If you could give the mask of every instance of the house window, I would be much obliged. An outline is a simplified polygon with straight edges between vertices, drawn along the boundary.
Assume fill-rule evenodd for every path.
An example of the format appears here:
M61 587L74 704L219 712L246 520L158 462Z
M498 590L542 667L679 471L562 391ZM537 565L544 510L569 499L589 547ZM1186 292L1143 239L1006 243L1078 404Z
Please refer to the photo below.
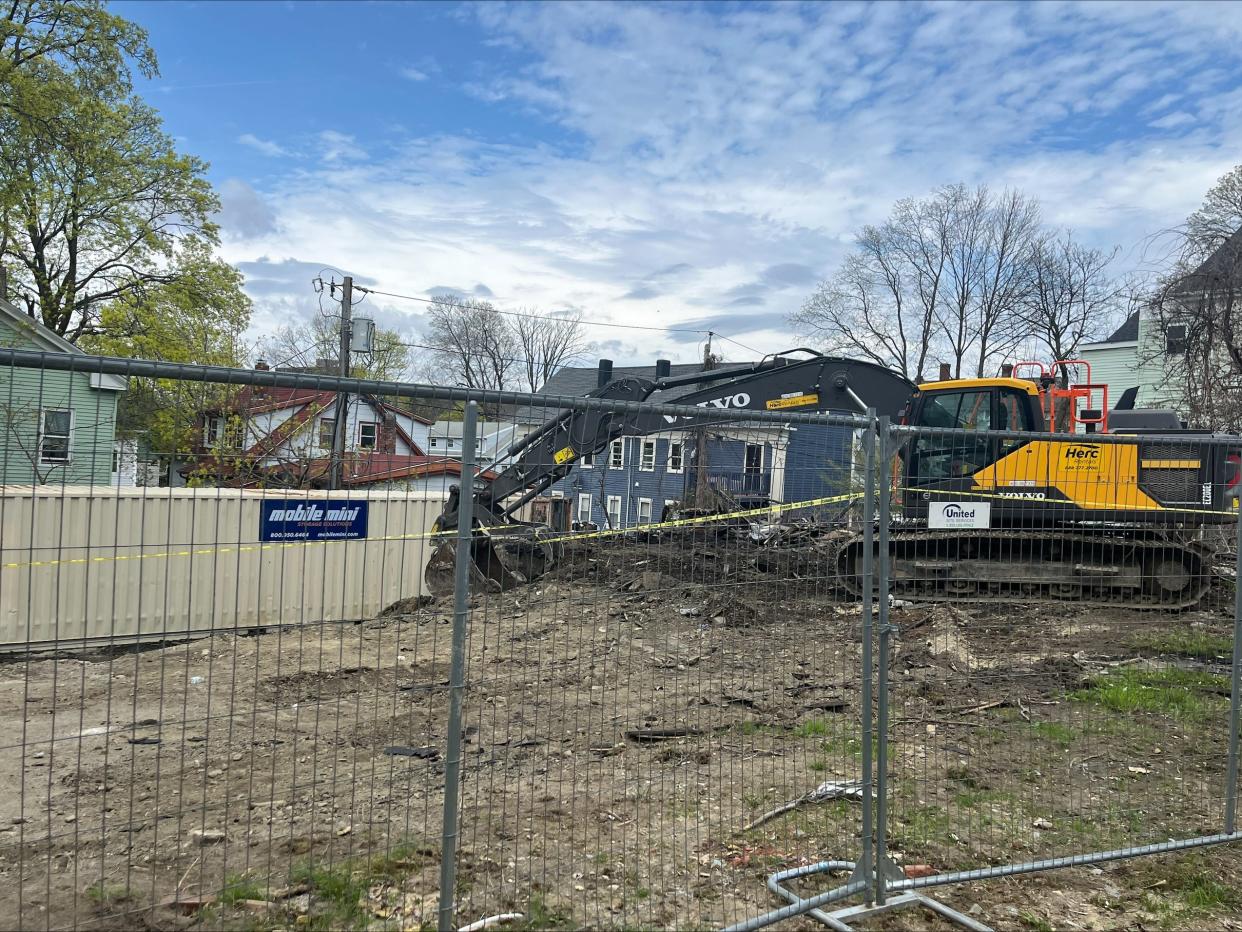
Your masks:
M579 494L577 500L577 516L576 520L582 523L586 523L591 521L592 509L592 498L590 494Z
M747 475L757 475L761 473L763 468L764 452L764 448L762 444L755 444L747 443L745 451L745 461L744 470Z
M639 471L654 471L655 466L656 448L656 444L655 440L643 440L641 446Z
M39 440L39 456L41 464L60 464L69 462L72 436L73 415L71 410L61 409L42 409Z
M432 448L436 448L438 445L438 438L432 436L429 441L429 446Z
M620 469L624 467L624 438L619 438L611 442L609 450L609 468Z
M112 452L112 463L111 472L114 474L118 473L120 469L120 451L118 446L114 445Z
M583 455L580 459L580 465L584 468L592 468L595 464L595 454L592 452Z
M373 422L361 422L358 426L358 449L374 450L377 445L377 439L378 425Z
M610 528L619 528L621 525L621 505L622 501L621 496L611 495L607 497L607 509L608 521Z
M652 520L652 500L648 498L639 498L637 508L637 523L641 525L646 524L650 524Z
M225 423L225 418L222 416L210 416L206 418L204 426L204 444L209 447L214 445L219 442L224 433Z
M681 473L683 470L684 458L684 441L670 441L668 456L668 464L667 468L669 473Z
M319 428L318 443L321 448L332 449L334 442L334 438L336 422L334 418L321 418L319 422Z

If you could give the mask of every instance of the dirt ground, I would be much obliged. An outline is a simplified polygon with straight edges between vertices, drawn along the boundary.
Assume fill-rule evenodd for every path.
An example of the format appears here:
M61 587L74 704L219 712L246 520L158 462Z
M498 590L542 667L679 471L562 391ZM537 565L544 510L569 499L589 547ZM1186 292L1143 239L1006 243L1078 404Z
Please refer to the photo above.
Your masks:
M859 804L851 797L860 772L860 607L806 567L778 580L740 542L675 548L649 543L578 549L553 575L526 589L475 597L468 650L458 888L460 923L512 911L511 927L699 928L735 922L783 905L764 885L772 871L858 856ZM0 925L7 928L434 927L444 783L451 623L447 604L411 602L369 622L216 637L137 651L23 658L0 666L0 842ZM913 874L997 865L1207 835L1223 826L1231 609L1223 592L1196 611L1168 614L1064 605L895 605L888 770L890 855ZM928 891L978 920L1003 929L1242 928L1238 849L1220 847ZM863 922L877 928L946 928L928 911L910 910ZM844 882L840 872L801 882L808 895ZM844 799L805 798L826 783ZM789 928L823 927L799 918Z

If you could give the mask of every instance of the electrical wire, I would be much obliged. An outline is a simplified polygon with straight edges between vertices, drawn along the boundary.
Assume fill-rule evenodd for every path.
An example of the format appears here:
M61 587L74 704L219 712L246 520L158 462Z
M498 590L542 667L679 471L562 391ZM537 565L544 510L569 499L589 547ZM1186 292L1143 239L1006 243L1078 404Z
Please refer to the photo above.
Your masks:
M715 333L703 328L693 329L617 323L578 319L584 325L659 332L695 334ZM355 286L355 290L371 293L378 295L428 304L435 304L437 299L427 298ZM540 314L500 309L493 306L493 310L502 315L532 319L553 320L565 320L570 319L551 314ZM743 346L753 353L758 351ZM728 339L719 334L715 335Z

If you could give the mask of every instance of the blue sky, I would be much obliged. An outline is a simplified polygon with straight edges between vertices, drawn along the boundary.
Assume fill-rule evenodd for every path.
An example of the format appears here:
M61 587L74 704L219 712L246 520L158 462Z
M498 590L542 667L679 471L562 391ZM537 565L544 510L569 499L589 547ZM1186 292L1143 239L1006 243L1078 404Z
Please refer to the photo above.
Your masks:
M752 4L144 3L113 3L113 8L149 29L162 73L139 89L159 109L183 150L207 159L222 199L223 254L246 272L258 331L315 312L309 278L328 265L389 291L423 296L444 288L493 297L499 306L581 310L589 319L718 330L766 353L800 343L783 320L846 253L854 230L885 217L895 200L958 181L1020 187L1041 200L1045 219L1104 247L1119 246L1118 271L1158 264L1151 236L1182 221L1218 176L1242 161L1242 4ZM699 340L692 334L650 334L595 328L590 336L619 361L693 358ZM374 301L380 322L418 336L421 306L413 302Z

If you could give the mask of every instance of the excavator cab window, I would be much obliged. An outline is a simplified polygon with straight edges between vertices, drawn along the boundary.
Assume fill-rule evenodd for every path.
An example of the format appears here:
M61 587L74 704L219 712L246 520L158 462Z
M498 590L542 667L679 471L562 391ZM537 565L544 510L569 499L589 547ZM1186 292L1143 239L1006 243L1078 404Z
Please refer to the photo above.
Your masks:
M993 428L993 392L989 390L947 390L926 393L923 397L922 410L918 412L917 426L961 430L969 433L949 435L918 435L913 446L910 474L912 482L927 482L967 476L987 465L992 459L990 452L991 442L980 433Z
M1025 441L1017 439L992 440L981 434L986 431L1033 431L1038 429L1034 423L1030 397L1012 388L1000 388L935 390L922 393L912 401L913 425L931 428L948 428L963 432L951 435L918 435L913 444L909 475L912 484L930 483L969 476L1020 447Z

